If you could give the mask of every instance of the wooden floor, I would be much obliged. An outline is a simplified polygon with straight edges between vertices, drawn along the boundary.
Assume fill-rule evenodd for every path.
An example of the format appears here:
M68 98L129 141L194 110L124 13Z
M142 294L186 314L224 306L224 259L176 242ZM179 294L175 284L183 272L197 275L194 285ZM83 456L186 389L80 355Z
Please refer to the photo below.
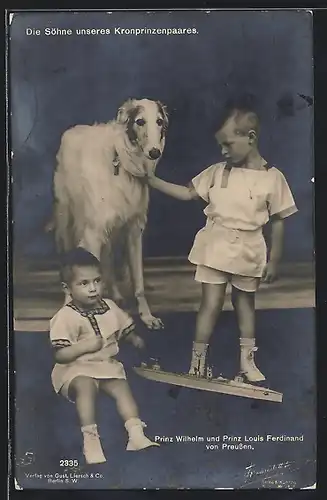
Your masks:
M13 298L14 320L14 330L19 331L48 331L49 320L62 305L63 296L60 287L58 275L51 263L33 262L26 263L22 266L18 265L14 271ZM145 262L145 281L147 298L154 314L197 311L201 295L201 285L194 281L194 267L184 259L150 259ZM280 268L280 279L271 285L262 284L257 295L256 306L259 309L312 308L315 306L315 291L314 268L313 263L284 263ZM231 309L230 292L228 288L225 305L226 310Z

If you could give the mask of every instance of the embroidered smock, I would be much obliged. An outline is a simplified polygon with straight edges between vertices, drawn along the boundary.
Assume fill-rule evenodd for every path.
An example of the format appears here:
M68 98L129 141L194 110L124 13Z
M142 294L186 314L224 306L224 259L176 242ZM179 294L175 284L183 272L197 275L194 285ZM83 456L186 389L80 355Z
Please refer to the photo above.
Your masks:
M110 378L127 379L123 365L113 357L119 353L118 342L122 337L130 332L134 327L133 319L124 312L112 300L102 299L100 307L87 310L79 309L72 301L60 309L50 321L50 340L53 347L57 349L73 345L83 340L98 336L103 337L103 346L99 351L92 353L86 353L70 363L63 364L55 363L51 376L54 389L58 393L64 385L68 384L77 376L82 375L98 379L106 379Z
M197 234L189 256L190 262L233 274L255 277L261 277L267 258L267 250L262 231L263 226L273 217L286 218L298 211L292 193L282 172L275 167L268 167L266 161L262 159L262 166L260 170L238 167L232 167L223 162L212 165L192 179L192 184L198 195L208 204L204 211L207 218L206 225Z

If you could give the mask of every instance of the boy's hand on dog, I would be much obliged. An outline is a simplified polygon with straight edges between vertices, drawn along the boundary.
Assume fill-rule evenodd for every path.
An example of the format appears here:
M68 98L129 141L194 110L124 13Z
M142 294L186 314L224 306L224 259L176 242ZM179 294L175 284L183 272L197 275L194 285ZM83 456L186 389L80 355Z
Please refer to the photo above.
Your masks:
M154 183L156 178L154 174L152 175L147 175L146 178L147 184L151 187L153 187L153 183Z
M264 268L262 278L262 282L266 283L270 283L274 282L277 278L277 266L274 262L270 261L269 261Z
M153 161L153 160L147 161L145 161L145 167L146 175L148 178L155 177L156 162Z

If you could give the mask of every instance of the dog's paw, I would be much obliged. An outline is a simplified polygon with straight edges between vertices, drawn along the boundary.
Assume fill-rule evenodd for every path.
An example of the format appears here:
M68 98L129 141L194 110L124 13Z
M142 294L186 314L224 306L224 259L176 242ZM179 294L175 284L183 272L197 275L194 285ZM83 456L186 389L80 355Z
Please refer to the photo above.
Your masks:
M141 315L141 319L143 322L147 327L148 328L152 330L156 330L163 329L164 327L162 320L151 315Z

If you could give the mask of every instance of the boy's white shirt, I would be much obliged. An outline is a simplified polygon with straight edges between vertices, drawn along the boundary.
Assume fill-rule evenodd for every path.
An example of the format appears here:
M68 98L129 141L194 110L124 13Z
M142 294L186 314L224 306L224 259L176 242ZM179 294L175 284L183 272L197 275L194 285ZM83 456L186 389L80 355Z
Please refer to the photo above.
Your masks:
M133 319L113 302L109 299L103 299L110 308L107 312L95 316L100 331L103 338L103 345L102 349L94 353L87 353L79 357L78 361L89 360L96 360L100 361L107 360L108 357L115 356L119 351L118 342L124 331L133 324ZM62 347L75 344L82 340L95 337L95 333L91 324L88 318L83 316L77 311L68 306L64 306L58 311L50 321L50 340L53 346Z
M208 203L204 211L207 218L206 225L196 234L194 242L188 257L189 261L194 264L237 275L258 278L262 277L267 261L267 248L261 228L268 222L271 216L276 215L283 218L297 211L293 197L286 180L282 173L274 167L267 169L258 170L236 167L225 170L226 162L213 164L194 178L192 183L198 195Z
M227 228L243 230L254 230L263 227L274 214L283 218L293 214L298 210L295 204L294 198L283 173L274 166L264 170L258 170L235 167L230 170L226 187L222 187L222 176L227 162L221 162L210 166L193 178L192 183L198 195L208 204L204 211L206 217L218 218L220 223ZM262 158L262 166L267 165L266 161Z

